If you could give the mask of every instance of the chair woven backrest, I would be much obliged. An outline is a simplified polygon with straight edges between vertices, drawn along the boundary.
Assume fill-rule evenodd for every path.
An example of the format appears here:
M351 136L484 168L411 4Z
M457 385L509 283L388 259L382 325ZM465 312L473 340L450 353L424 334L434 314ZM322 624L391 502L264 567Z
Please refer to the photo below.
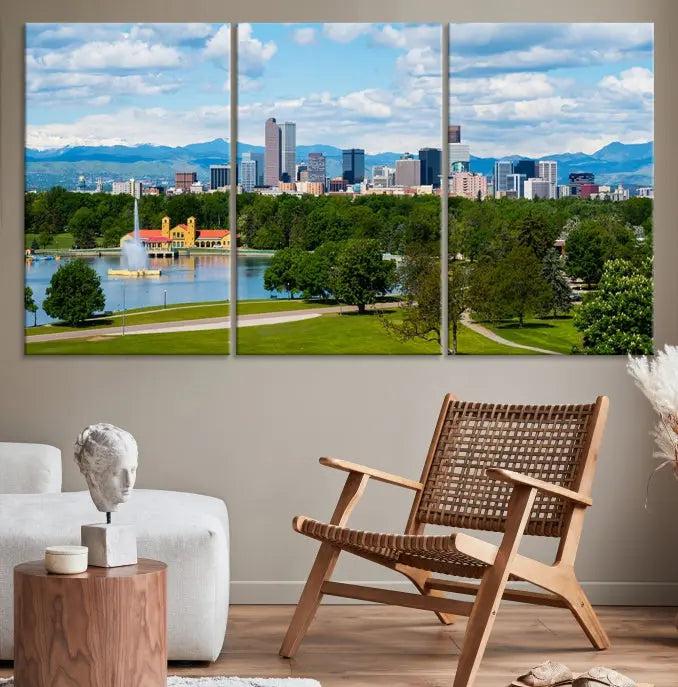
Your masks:
M422 479L425 485L417 509L416 521L423 523L492 531L504 531L512 485L488 478L484 472L490 467L505 468L572 489L577 489L587 456L595 404L575 405L506 405L468 402L452 400L441 420L440 433L429 457L430 464ZM526 530L527 534L560 537L570 506L562 499L538 492Z

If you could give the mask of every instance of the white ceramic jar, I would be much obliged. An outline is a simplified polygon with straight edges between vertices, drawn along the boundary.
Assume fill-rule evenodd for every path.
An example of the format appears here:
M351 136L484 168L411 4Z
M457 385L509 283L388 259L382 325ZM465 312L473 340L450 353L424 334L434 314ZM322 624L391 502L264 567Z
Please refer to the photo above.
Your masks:
M45 548L45 566L48 572L56 574L78 574L86 571L88 566L88 548L84 546L68 545L59 545Z

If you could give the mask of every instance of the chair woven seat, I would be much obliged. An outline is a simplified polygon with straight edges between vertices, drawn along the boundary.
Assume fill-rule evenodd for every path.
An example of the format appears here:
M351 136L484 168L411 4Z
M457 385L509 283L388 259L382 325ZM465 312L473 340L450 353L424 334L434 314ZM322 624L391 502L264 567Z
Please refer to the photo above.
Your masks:
M298 532L322 542L326 542L360 556L365 555L371 559L378 559L387 564L401 563L406 565L439 573L467 578L480 579L488 566L484 563L457 551L455 544L455 535L408 535L372 532L341 527L300 516L294 520L294 529Z

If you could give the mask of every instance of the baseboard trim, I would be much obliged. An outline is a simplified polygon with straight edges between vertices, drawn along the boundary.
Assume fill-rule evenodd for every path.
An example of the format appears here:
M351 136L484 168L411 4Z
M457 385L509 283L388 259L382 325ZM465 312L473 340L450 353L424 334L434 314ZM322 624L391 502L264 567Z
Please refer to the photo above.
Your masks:
M678 606L678 582L597 582L582 582L582 586L593 604L600 605L658 606ZM231 604L295 604L298 600L304 584L302 581L231 581ZM370 585L398 591L407 591L412 589L412 585L407 581L359 581L351 580L352 583ZM324 603L343 605L355 603L362 603L336 597L325 597ZM532 589L527 583L518 583L510 586L519 589Z

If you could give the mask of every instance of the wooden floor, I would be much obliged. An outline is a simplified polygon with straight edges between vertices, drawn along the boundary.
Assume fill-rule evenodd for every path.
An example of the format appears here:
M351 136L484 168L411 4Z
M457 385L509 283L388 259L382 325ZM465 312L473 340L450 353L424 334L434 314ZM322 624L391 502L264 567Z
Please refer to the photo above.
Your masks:
M316 678L324 687L450 687L467 619L461 619L453 626L442 626L432 613L372 605L322 606L296 658L290 661L278 657L277 651L293 609L289 606L231 606L224 652L215 664L170 664L170 673L189 676L230 675L270 677L299 676ZM678 634L674 622L676 611L668 608L599 608L600 617L611 637L613 649L601 653L593 651L568 611L506 604L500 610L476 687L502 687L524 670L549 658L565 662L575 673L596 665L608 665L643 683L651 683L659 687L674 687L678 682ZM0 677L11 675L11 664L0 664Z

